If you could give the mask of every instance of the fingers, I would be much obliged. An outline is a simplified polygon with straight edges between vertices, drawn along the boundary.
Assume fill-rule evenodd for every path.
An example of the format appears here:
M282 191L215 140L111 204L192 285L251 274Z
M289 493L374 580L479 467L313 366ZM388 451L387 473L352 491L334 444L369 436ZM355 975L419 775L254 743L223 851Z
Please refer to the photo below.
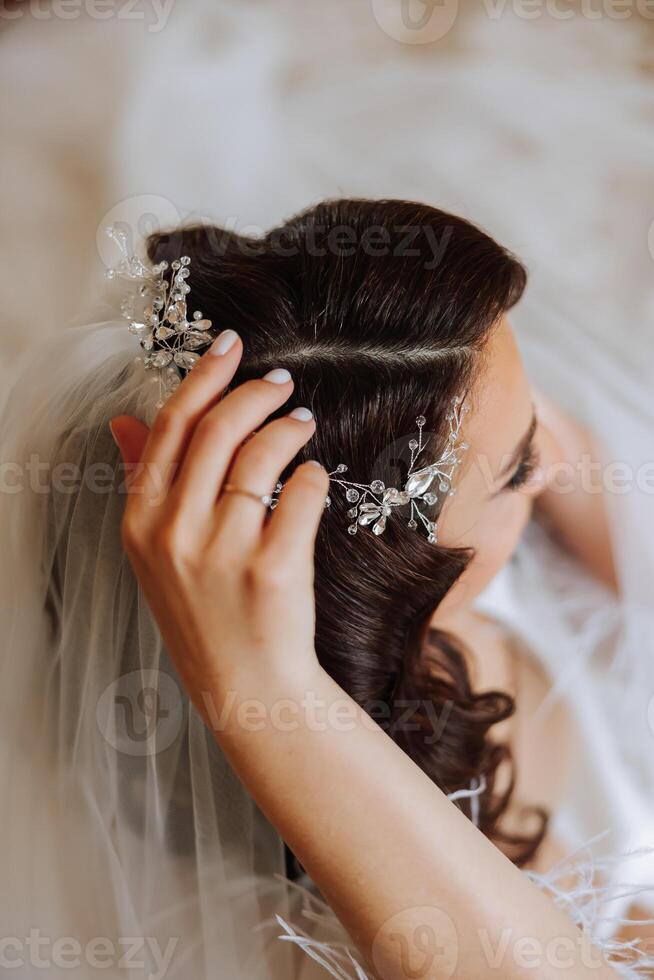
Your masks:
M305 561L313 558L316 534L324 511L329 487L329 477L324 468L313 460L298 467L285 485L280 495L278 504L263 533L262 547L272 563L296 559Z
M123 415L112 419L109 423L110 430L121 454L125 468L126 477L125 482L128 487L132 481L136 472L149 436L149 429L142 422L130 416Z
M309 409L299 408L284 418L273 421L260 430L238 453L228 476L228 484L260 496L271 493L283 471L315 432L315 423ZM216 507L216 538L233 537L240 549L249 550L258 540L269 511L261 502L243 494L228 492L222 494Z
M225 388L233 378L242 354L242 343L235 331L227 330L220 334L211 347L168 400L155 419L142 455L138 474L134 478L131 488L142 503L162 503L173 481L176 469L183 457L196 425L203 416L219 399Z
M196 427L183 464L170 495L170 501L182 516L202 521L215 517L215 505L227 473L237 452L242 452L242 443L266 421L268 417L282 406L292 392L293 382L288 371L277 369L268 373L263 379L246 382L233 391L203 417ZM272 487L264 486L260 493L268 493ZM273 478L273 485L282 468L281 466ZM252 489L258 492L258 487L253 484Z

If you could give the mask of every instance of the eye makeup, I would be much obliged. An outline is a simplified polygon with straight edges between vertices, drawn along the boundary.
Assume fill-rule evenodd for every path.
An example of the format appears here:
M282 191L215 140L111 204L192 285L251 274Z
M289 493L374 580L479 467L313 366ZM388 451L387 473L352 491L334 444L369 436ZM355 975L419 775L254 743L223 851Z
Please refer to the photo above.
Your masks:
M540 459L532 438L525 448L516 468L508 480L504 485L501 492L508 491L516 491L528 484L533 477L538 467Z

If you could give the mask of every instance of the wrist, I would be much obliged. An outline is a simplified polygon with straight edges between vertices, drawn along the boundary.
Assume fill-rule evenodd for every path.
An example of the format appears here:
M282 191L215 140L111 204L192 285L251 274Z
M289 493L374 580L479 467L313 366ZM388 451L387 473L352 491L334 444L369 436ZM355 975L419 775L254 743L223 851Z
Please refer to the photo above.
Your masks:
M301 718L305 703L325 694L325 684L338 690L335 683L320 665L315 654L312 650L305 658L267 662L260 661L256 663L240 662L217 674L205 675L201 682L193 683L193 700L211 730L216 733L236 723L242 724L244 720L264 721L263 728L271 718L283 711Z

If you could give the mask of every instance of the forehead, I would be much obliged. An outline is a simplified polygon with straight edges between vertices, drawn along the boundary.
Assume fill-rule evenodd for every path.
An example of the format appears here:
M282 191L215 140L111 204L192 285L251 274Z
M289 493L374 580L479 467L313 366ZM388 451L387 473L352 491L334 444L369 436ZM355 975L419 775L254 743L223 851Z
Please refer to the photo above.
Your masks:
M482 364L469 396L470 412L466 417L465 437L470 446L472 457L482 453L487 463L487 471L498 475L529 427L533 412L531 392L515 337L506 316L494 331L485 349Z

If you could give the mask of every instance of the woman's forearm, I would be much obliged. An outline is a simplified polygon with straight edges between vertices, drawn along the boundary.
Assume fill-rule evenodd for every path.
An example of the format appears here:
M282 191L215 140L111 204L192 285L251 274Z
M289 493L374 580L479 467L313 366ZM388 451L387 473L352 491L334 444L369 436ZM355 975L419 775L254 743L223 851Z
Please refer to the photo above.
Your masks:
M218 741L245 785L306 869L365 956L384 980L402 980L454 975L446 968L457 962L456 977L474 979L523 977L526 969L537 978L564 976L606 978L615 976L565 914L502 855L328 675L316 666L304 678L297 675L263 682L263 678L239 678L234 690L253 692L248 702L227 692L217 701L205 693L201 707Z

